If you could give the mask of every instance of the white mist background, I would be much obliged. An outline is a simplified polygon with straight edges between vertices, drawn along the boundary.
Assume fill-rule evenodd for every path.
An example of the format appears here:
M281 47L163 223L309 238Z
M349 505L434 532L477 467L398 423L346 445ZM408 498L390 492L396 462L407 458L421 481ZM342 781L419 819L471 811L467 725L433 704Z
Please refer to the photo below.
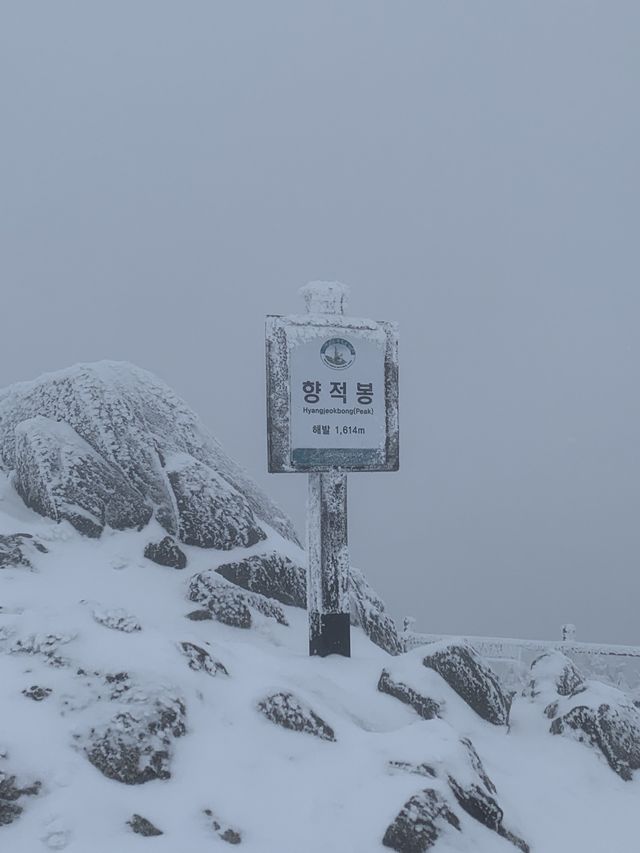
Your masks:
M304 528L305 477L266 474L264 374L264 315L304 310L296 289L310 279L338 279L351 285L350 314L400 321L401 340L401 472L350 476L350 551L397 617L412 613L423 631L556 638L564 621L576 622L579 639L640 644L640 524L639 159L640 6L634 2L447 3L355 1L285 2L43 2L2 4L0 20L0 387L77 362L106 358L130 360L157 373L190 403L225 446Z

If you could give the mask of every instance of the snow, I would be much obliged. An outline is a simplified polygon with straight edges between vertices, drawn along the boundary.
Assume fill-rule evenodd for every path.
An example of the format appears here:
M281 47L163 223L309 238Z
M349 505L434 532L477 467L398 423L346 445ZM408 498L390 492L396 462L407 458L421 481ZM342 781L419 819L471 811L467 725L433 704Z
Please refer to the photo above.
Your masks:
M212 828L212 819L241 833L241 849L251 853L381 853L384 831L408 801L426 787L434 789L455 809L445 773L468 785L474 777L459 739L469 737L495 785L507 828L526 839L534 853L635 853L640 825L640 780L622 782L596 751L572 740L549 735L549 722L537 704L520 695L514 699L510 730L483 722L434 671L422 667L423 648L392 658L353 628L352 658L308 658L306 612L283 606L289 627L264 617L249 631L211 621L193 622L184 618L194 605L186 598L192 576L249 554L286 550L298 564L303 558L297 547L270 530L268 539L250 548L221 553L185 546L187 569L179 572L144 559L144 546L164 534L156 521L143 531L105 532L98 541L81 537L66 521L58 525L25 509L6 478L0 475L0 533L31 532L49 551L32 553L33 570L25 566L0 570L0 659L0 741L5 754L0 769L19 775L20 783L43 780L42 792L21 801L25 812L16 822L0 828L0 848L15 853L61 850L77 853L135 853L142 850L200 852L227 848ZM106 725L120 707L139 707L156 695L184 698L187 734L172 741L171 779L129 786L105 777L88 761L82 746L88 729ZM335 742L278 727L257 709L265 697L288 692L322 719L335 733ZM449 828L436 843L435 853L514 853L514 846L458 809L461 831ZM425 721L407 706L375 689L384 667L442 703L444 718ZM93 673L128 673L135 684L133 697L108 700ZM224 666L229 676L192 669L179 643L195 644ZM95 613L110 617L133 614L142 630L126 633L95 622ZM164 833L150 840L134 834L126 821L139 813ZM439 776L432 780L398 768L397 762L430 765ZM36 685L53 690L40 702L21 692ZM50 653L63 664L51 665ZM78 667L90 675L78 678Z

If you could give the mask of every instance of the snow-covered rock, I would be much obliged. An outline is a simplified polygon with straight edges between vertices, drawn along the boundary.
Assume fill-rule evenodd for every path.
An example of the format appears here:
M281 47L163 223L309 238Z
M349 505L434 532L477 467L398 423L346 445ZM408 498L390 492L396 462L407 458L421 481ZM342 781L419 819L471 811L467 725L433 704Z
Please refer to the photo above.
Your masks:
M410 706L424 719L431 719L440 715L441 711L440 706L436 701L427 696L423 695L417 690L407 685L401 681L394 681L387 670L385 668L382 672L378 682L378 690L400 700Z
M291 523L235 462L230 459L189 408L165 384L146 371L126 363L108 361L76 366L0 390L0 469L17 474L17 488L33 509L56 520L67 518L87 535L98 535L105 524L119 528L140 526L153 513L168 533L203 547L232 547L264 538L258 521L263 521L291 540L296 539Z
M306 572L289 558L276 552L250 556L240 561L223 564L216 569L217 573L232 583L245 589L276 600L285 605L306 608L307 603L306 582Z
M0 535L0 570L9 567L23 566L28 568L32 568L32 559L36 552L41 553L47 553L46 547L39 541L29 534L21 533L9 535Z
M306 571L286 556L273 552L248 557L240 561L221 565L217 570L222 577L243 588L276 600L286 605L307 608ZM385 611L384 603L367 581L363 573L355 567L350 568L350 597L351 625L362 627L372 641L394 656L402 651L402 644L394 622Z
M152 698L146 703L138 703L129 710L119 712L105 725L91 729L86 735L77 738L89 761L107 778L130 785L142 784L154 780L166 780L171 778L170 766L173 740L186 734L186 707L181 697L173 696Z
M186 556L172 537L167 536L157 543L150 543L145 547L144 554L145 557L160 565L176 569L184 569L187 564L187 560Z
M277 604L261 595L245 591L225 580L213 570L207 570L192 577L189 587L189 599L204 605L215 619L232 627L251 628L258 613L284 625L288 624L284 611Z
M204 672L214 677L220 674L228 675L227 669L220 661L216 659L205 649L194 643L184 641L179 644L180 651L186 656L188 662L189 668L197 672Z
M335 735L333 730L312 708L289 692L279 692L266 697L258 703L257 708L270 721L284 728L294 731L313 735L323 740L335 741Z
M13 822L22 814L24 798L36 795L42 789L39 781L28 784L20 784L15 776L6 770L4 766L5 762L0 759L0 827L5 826Z
M106 525L114 529L143 528L151 518L152 510L140 492L130 486L122 472L114 465L107 462L67 424L40 416L19 423L15 430L15 487L27 506L39 513L56 521L67 520L80 532L91 537L99 537Z
M383 840L384 846L401 853L424 853L433 847L442 834L453 829L460 831L460 821L440 793L432 789L428 788L413 795L406 803L386 831Z
M557 735L564 735L593 747L600 752L614 772L627 781L633 779L633 772L640 769L640 711L631 698L617 688L584 678L573 662L558 650L541 656L532 663L530 681L522 696L539 706L551 721L550 732Z
M435 670L464 701L482 718L496 725L507 725L509 716L510 698L504 692L496 675L471 646L461 643L445 641L428 647L429 651L423 660L424 666Z

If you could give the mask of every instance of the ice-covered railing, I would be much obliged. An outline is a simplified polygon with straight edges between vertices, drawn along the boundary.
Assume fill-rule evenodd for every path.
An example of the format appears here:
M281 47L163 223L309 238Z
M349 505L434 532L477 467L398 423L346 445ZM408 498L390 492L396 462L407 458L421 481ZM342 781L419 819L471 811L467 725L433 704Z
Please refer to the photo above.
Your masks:
M640 647L576 642L575 637L575 627L568 625L563 627L561 640L554 641L468 636L456 637L437 634L418 633L412 630L412 620L406 619L401 636L406 650L447 639L459 639L472 645L490 664L508 688L517 690L525 683L530 665L537 656L549 650L559 650L573 660L587 678L594 678L634 693L640 690Z

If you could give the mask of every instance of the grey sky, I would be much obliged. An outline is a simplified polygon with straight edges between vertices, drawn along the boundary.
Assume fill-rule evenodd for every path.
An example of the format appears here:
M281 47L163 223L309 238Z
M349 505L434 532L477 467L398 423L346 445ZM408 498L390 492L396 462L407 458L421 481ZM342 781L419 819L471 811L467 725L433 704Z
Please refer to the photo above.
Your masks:
M0 386L73 363L108 357L131 360L159 374L193 405L223 443L303 526L306 478L265 474L263 315L303 309L295 290L308 279L338 278L352 286L351 313L401 322L401 473L351 476L350 535L353 562L363 567L397 616L412 612L423 630L556 638L562 621L575 621L579 639L640 644L640 523L639 283L640 5L635 2L382 2L378 0L263 2L18 2L0 3Z

